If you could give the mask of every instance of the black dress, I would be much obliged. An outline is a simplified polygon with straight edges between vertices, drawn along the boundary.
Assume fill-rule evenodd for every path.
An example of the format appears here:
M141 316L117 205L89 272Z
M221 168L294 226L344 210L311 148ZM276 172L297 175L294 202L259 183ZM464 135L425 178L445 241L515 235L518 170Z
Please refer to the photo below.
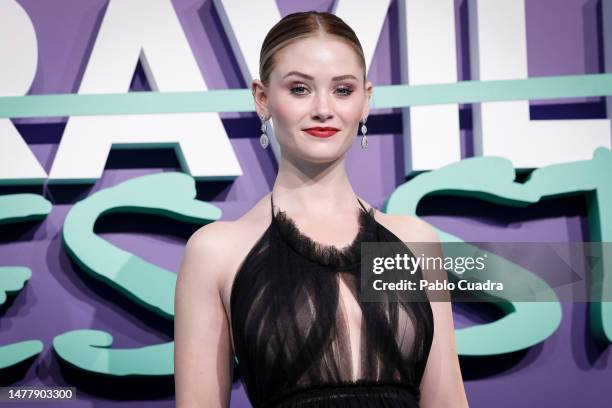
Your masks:
M360 262L361 242L402 242L399 238L379 223L374 216L374 209L366 210L359 198L359 231L352 243L341 249L316 242L300 232L293 220L282 211L275 214L273 199L271 195L272 221L246 256L232 284L230 299L232 332L239 371L252 407L419 407L419 387L430 350L433 334L433 316L429 302L357 302L362 315L350 318L361 323L359 379L354 379L350 338L357 336L350 333L339 290L339 280L343 281L357 301L360 282Z

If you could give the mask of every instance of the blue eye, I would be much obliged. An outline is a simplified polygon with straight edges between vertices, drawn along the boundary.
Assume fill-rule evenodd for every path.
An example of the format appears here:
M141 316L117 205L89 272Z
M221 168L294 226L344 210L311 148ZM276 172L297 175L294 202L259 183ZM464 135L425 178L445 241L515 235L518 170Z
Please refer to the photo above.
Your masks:
M347 87L340 87L339 86L338 91L340 91L340 94L344 96L349 96L353 91L351 88Z
M308 90L306 86L302 84L298 84L290 88L290 92L296 95L306 95ZM342 86L336 89L336 91L339 95L344 96L349 96L353 91L352 87Z
M305 90L306 88L305 86L301 85L297 85L290 88L290 90L291 92L298 95L304 95L304 93L302 92L296 92L296 90Z

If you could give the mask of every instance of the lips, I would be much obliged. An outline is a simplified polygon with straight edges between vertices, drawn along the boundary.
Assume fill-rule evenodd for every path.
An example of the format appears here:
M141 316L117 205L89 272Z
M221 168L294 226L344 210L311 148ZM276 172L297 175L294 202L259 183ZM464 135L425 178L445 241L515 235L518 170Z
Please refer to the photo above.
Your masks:
M339 131L339 129L331 127L314 127L312 128L304 129L304 131L313 136L321 138L325 138L330 137Z

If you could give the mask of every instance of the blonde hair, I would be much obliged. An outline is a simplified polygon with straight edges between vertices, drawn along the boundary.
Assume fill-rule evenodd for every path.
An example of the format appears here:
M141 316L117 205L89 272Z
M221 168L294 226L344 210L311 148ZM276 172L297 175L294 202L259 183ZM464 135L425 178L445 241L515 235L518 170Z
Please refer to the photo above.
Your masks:
M359 41L354 31L340 18L333 14L325 12L309 11L305 12L298 12L287 15L274 25L267 34L263 42L260 53L260 58L259 73L261 82L268 87L270 74L274 66L274 56L278 51L297 40L314 36L320 34L325 34L332 35L344 41L354 49L364 73L364 81L365 83L366 65L363 50Z

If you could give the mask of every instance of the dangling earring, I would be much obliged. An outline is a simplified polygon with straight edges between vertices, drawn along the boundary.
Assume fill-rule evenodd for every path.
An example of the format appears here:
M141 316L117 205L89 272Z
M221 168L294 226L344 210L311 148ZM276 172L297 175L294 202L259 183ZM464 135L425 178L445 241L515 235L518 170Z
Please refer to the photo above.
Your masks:
M366 137L367 129L367 128L365 124L367 118L363 118L362 123L361 130L363 137L362 135L361 144L361 148L363 149L367 149L368 144L367 135Z
M267 133L267 128L265 118L264 116L260 116L261 122L261 131L262 133L260 137L260 144L264 150L267 148L269 144L269 139Z

